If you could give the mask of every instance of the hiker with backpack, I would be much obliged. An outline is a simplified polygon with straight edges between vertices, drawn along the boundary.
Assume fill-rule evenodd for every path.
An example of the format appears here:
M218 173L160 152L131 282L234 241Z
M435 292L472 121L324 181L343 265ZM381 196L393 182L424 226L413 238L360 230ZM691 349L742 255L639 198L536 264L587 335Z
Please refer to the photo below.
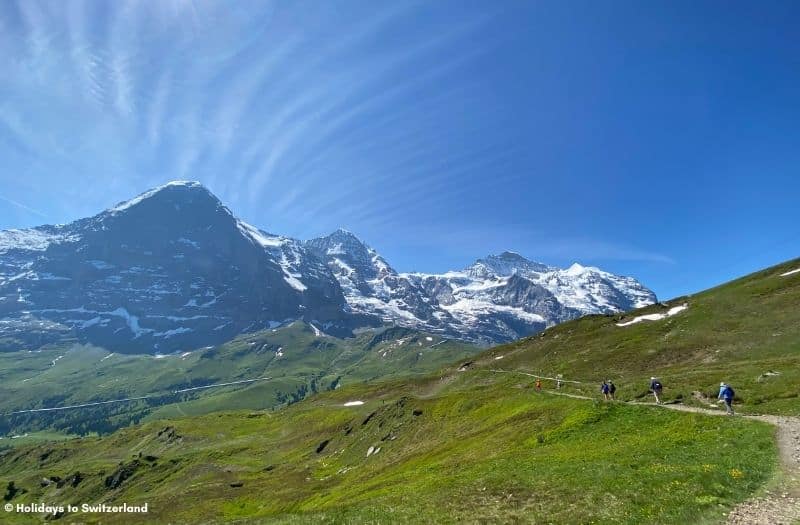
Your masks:
M733 389L729 385L724 382L720 382L720 389L718 397L719 401L724 401L726 409L727 415L734 415L734 411L732 405L733 400L735 393Z
M607 382L605 381L604 380L600 388L605 400L609 400L610 398L609 386Z
M616 387L612 380L608 380L608 382L609 396L611 400L615 400L615 397Z
M656 404L662 404L661 398L662 390L663 390L663 386L659 380L655 377L651 377L650 387L650 391L652 391L656 400Z
M537 392L541 392L542 387L542 383L540 378L537 378L535 384L535 388Z

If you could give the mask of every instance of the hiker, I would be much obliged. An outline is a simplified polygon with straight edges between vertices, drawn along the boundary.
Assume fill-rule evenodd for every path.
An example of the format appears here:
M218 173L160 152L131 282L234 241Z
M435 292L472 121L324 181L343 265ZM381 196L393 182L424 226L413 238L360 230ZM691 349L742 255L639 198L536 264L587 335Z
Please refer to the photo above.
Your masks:
M616 387L612 380L608 380L609 393L610 397L611 400L615 400L615 397Z
M720 389L718 397L719 401L724 401L726 407L726 411L728 415L734 415L734 411L732 405L733 400L735 393L733 389L728 385L724 382L720 382Z
M609 386L605 380L604 380L600 388L605 400L609 400L610 399L609 394Z
M657 404L662 404L661 397L663 386L659 380L655 377L651 377L650 388L654 395Z
M541 379L539 378L537 378L535 383L535 387L538 392L540 392L542 387Z
M558 374L556 377L556 389L561 389L562 383L562 379L563 375L562 374Z

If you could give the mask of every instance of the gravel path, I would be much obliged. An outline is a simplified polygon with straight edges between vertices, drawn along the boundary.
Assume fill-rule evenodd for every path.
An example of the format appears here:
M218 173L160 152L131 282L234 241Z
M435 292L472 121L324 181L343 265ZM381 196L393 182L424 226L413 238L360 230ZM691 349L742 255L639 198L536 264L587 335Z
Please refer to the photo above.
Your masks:
M777 416L744 416L750 418L768 422L777 426L777 439L780 455L782 471L782 478L778 486L763 496L749 499L732 510L728 516L727 525L790 525L800 521L800 418Z

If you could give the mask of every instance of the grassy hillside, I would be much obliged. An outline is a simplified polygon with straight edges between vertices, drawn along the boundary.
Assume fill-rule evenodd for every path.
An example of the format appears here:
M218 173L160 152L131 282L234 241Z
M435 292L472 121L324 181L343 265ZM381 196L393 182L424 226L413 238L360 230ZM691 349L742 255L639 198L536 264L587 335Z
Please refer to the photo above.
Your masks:
M138 355L112 354L102 348L76 345L48 346L36 349L0 353L0 413L94 402L157 394L151 399L70 411L15 415L0 418L0 434L17 434L46 429L81 434L106 431L145 419L202 414L221 409L257 409L279 406L299 400L309 394L367 380L426 374L453 360L475 354L476 347L409 330L392 328L366 331L351 339L341 339L318 333L309 325L299 322L282 328L244 335L229 343L182 354L158 357ZM175 395L174 390L262 377L271 379L219 388L196 390Z
M616 523L714 523L722 508L745 497L768 479L775 464L771 427L739 419L717 419L650 408L595 403L536 393L510 376L467 373L447 382L365 385L322 394L278 412L230 413L150 423L121 431L108 438L90 438L9 451L2 456L0 483L28 491L10 499L13 503L31 501L149 503L150 514L114 517L114 523L193 523L262 518L276 523L335 522L464 522L480 517L496 522L587 523L593 520ZM73 479L77 471L83 479L75 486L53 482L42 488L42 478ZM7 515L8 523L35 522L30 515ZM345 401L364 400L364 406L345 407ZM98 516L83 515L79 518L100 523Z
M716 399L720 381L727 381L735 388L737 404L749 413L800 414L800 274L781 275L800 267L800 258L697 294L669 301L668 305L655 305L623 315L590 316L554 327L541 334L490 350L477 361L476 369L522 370L551 377L561 373L564 378L587 382L582 385L568 385L570 390L599 396L599 384L604 379L613 379L620 389L617 396L630 400L646 396L650 377L656 375L662 379L666 400L680 400L685 403L707 406ZM624 327L616 326L642 315L667 312L669 307L688 305L686 310L660 321L644 321Z
M625 315L588 317L547 330L545 334L496 348L430 376L379 382L353 382L276 411L242 411L147 422L103 438L87 438L8 449L0 457L0 483L6 486L6 499L12 503L38 501L149 504L150 514L115 516L114 523L267 521L271 523L341 522L354 523L432 522L633 523L719 523L725 511L773 479L777 462L773 427L741 418L715 418L645 406L574 399L561 394L596 393L598 381L611 376L620 387L620 398L643 398L651 373L664 379L667 399L707 405L721 379L733 382L744 410L796 414L800 332L800 274L780 276L800 265L795 261L669 304L688 304L688 308L667 319L617 326L639 316L668 309L659 305ZM563 374L565 379L585 381L555 392L547 381L543 393L532 389L532 378L519 373ZM381 352L366 358L342 354L343 370L359 361L370 371ZM36 522L40 517L9 514L7 522ZM80 514L76 518L99 524L104 516ZM309 349L309 360L319 358Z

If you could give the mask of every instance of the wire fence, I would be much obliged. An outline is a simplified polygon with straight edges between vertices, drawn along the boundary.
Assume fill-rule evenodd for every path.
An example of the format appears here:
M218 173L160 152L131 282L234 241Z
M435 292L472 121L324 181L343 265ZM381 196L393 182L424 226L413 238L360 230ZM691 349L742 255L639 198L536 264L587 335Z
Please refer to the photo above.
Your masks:
M158 393L153 393L141 396L132 397L103 401L84 403L64 406L18 410L2 414L0 416L10 416L24 414L29 414L44 413L94 407L113 404L127 403L150 399L155 399L168 397L188 392L213 388L252 383L258 381L269 380L273 378L269 377L260 377L257 378L193 387Z

